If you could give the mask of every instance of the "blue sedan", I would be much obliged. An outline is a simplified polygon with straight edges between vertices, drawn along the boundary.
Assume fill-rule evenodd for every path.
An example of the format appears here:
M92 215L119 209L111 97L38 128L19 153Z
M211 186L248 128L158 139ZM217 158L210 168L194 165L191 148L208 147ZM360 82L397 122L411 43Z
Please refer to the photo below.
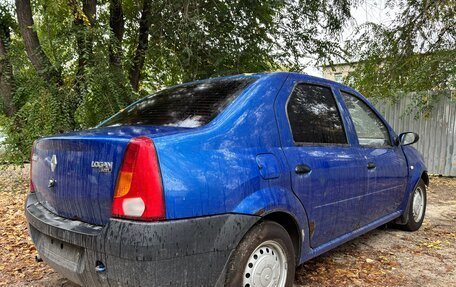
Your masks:
M419 139L413 132L397 134L373 106L358 92L342 84L298 73L266 73L225 77L198 81L168 88L139 100L92 129L37 139L33 147L31 162L31 189L26 202L26 213L30 233L41 259L69 279L84 286L292 286L296 266L381 225L392 222L404 230L413 231L419 229L423 221L426 207L426 190L429 180L423 158L411 145Z

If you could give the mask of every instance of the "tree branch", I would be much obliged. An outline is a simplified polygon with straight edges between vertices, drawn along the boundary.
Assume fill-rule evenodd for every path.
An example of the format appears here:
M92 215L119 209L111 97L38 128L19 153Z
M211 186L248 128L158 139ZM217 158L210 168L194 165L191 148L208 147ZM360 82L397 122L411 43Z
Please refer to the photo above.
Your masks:
M132 86L134 91L139 91L139 83L143 66L144 65L145 57L148 47L148 42L149 32L151 24L151 1L145 0L143 2L143 7L140 20L138 43L133 61L133 64L130 70L130 82Z

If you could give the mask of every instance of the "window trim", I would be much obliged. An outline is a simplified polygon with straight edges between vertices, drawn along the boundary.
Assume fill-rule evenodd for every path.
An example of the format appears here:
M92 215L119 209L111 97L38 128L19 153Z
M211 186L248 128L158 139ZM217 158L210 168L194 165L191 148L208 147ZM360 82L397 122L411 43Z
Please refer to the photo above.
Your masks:
M287 97L287 99L284 106L286 118L287 118L290 135L294 146L301 147L351 147L351 146L343 118L341 112L341 108L337 98L335 95L334 88L331 84L325 84L299 80L295 82L292 89L290 93ZM331 143L309 142L296 142L293 136L293 132L290 121L288 111L288 105L292 95L297 87L297 86L302 85L319 86L325 88L329 88L329 89L336 104L336 108L342 125L343 133L346 139L346 143Z
M349 92L343 89L339 89L342 99L347 109L348 114L352 123L358 143L359 147L364 148L388 149L390 149L394 148L394 146L390 130L388 126L376 110L371 107L368 102L367 102L357 95L352 92ZM368 108L370 110L374 113L377 118L382 124L386 130L388 135L389 144L386 146L365 145L361 145L359 139L358 133L356 132L356 128L353 121L352 116L347 106L346 102L342 93L344 93L354 97L364 103Z

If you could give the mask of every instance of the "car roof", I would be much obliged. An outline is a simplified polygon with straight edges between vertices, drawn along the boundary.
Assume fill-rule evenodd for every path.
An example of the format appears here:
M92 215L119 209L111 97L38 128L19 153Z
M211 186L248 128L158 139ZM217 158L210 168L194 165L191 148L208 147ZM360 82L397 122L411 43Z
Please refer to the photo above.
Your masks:
M280 76L287 77L293 75L301 77L305 81L313 82L317 84L330 85L339 89L352 93L357 94L362 96L359 92L341 83L320 77L312 76L307 74L292 72L278 71L280 72L270 72L250 73L246 73L231 75L208 78L187 82L171 86L164 87L164 89L175 87L184 86L191 84L199 83L204 82L216 80L231 79L246 77L252 77L260 79L263 78ZM163 89L158 89L154 94Z
M186 84L193 83L211 80L215 80L235 78L244 77L253 77L262 78L282 75L287 77L291 75L298 76L302 78L305 81L313 82L323 84L330 85L337 88L351 93L360 94L359 92L352 88L348 86L341 83L320 77L308 75L308 74L293 72L287 72L282 71L278 72L272 72L250 73L246 73L233 75L210 78L194 81L187 83L183 83Z
M259 75L271 75L278 74L293 75L301 77L303 80L313 82L330 85L338 88L344 90L351 92L358 93L357 91L350 87L339 82L320 77L314 76L308 74L293 72L272 72L270 73L259 73Z

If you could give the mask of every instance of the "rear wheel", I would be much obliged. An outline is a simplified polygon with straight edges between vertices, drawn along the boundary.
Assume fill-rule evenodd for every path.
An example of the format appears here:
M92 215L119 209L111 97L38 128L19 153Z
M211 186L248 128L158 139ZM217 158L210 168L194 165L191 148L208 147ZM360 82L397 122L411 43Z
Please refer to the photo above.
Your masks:
M409 202L408 213L408 219L406 224L401 226L404 230L410 231L414 231L418 230L421 226L423 222L425 214L427 201L426 192L426 186L423 180L420 180L415 189L411 195Z
M292 286L294 279L296 264L296 260L294 248L290 237L285 229L277 223L269 221L263 221L251 229L240 243L234 253L229 262L226 280L226 286L233 286L252 287L256 286L265 287L279 287Z

